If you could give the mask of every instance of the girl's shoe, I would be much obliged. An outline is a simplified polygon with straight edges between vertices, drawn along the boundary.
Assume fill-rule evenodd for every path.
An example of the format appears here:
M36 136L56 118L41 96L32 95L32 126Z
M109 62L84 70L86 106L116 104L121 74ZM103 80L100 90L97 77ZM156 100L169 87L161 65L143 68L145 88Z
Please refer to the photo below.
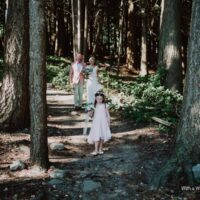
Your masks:
M94 156L98 155L98 152L95 151L90 154Z
M104 152L103 151L99 151L99 154L104 154Z

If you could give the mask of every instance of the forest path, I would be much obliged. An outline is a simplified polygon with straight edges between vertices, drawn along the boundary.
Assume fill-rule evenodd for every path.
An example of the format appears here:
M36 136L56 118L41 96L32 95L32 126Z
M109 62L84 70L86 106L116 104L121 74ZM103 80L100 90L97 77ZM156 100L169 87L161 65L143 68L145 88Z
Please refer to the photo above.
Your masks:
M85 113L83 112L73 113L73 95L69 95L64 92L51 89L49 89L47 93L48 109L48 119L49 133L49 143L54 142L62 142L65 146L65 150L58 152L52 152L50 158L53 165L66 171L66 178L60 183L63 187L58 187L67 192L70 198L75 199L116 199L142 199L143 191L147 196L148 194L146 186L151 178L163 161L163 155L165 158L166 142L166 138L159 135L155 128L149 127L139 127L134 124L134 122L122 121L120 117L115 113L111 113L111 124L112 140L105 144L105 155L91 156L90 154L93 150L95 146L87 144L87 136L83 136L83 129L84 125Z
M49 171L42 174L33 168L29 167L21 171L11 172L9 169L9 165L13 160L20 159L28 164L30 145L29 129L21 132L13 134L3 133L0 134L0 192L0 199L13 199L17 194L17 199L23 200L28 199L40 200L38 199L58 200L71 199L75 200L79 199L92 200L108 200L112 199L116 200L131 199L151 199L156 198L160 199L160 195L168 198L171 194L165 192L153 193L147 190L147 184L168 156L169 152L169 137L160 134L154 127L142 125L138 126L132 121L121 120L119 113L111 113L112 120L111 125L112 138L109 142L105 144L105 152L103 155L93 156L89 154L94 150L94 146L87 143L87 138L83 133L85 115L84 111L76 113L73 112L73 95L69 94L64 91L58 90L48 87L47 93L48 113L48 143L60 143L64 144L64 149L59 151L49 151L49 156L51 167Z

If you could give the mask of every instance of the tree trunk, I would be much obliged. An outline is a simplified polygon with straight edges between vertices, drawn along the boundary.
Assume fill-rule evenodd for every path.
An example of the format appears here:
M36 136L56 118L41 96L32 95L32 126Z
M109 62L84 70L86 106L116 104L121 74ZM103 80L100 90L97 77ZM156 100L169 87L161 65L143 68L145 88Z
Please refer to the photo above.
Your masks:
M3 40L5 32L5 18L6 8L7 10L6 6L6 2L5 0L1 2L0 3L0 21L1 27L0 42L0 53L2 56L3 52Z
M5 129L11 131L15 131L29 126L29 104L28 81L28 50L27 52L28 46L28 0L19 0L17 1L9 1L8 9L6 18L5 37L5 67L1 90L0 93L0 128Z
M110 19L110 14L111 13L107 12L107 20L106 18L107 26L107 45L106 43L108 55L110 55L110 47L111 35L111 31L110 22L111 24ZM107 5L109 8L109 0L108 1L108 5Z
M30 60L30 71L29 75L30 87L29 86L30 94L30 101L31 123L31 146L30 159L32 164L38 166L42 168L48 168L48 158L47 135L47 131L46 96L46 75L45 68L46 70L45 61L46 54L45 49L45 25L44 4L44 0L30 0L29 6L30 18L29 16L30 26L30 48L29 52Z
M132 70L132 69L136 68L137 62L136 64L137 56L137 40L135 27L136 21L135 17L136 13L136 11L133 0L128 0L128 16L127 33L127 47L126 52L127 56L126 61L128 68L128 69Z
M121 62L121 58L123 53L123 32L124 18L125 6L125 2L122 0L121 1L120 9L119 24L119 36L118 51L118 68L117 75L119 75L119 71Z
M85 14L84 29L84 55L87 60L88 53L87 51L88 49L88 21L89 9L88 11L89 7L89 0L85 0Z
M82 12L82 4L81 0L77 0L77 6L78 4L77 9L78 15L77 22L77 26L78 24L77 29L77 36L78 42L77 40L78 44L78 51L80 54L80 52L82 53L83 46L82 45L82 22L81 24L83 15Z
M71 0L72 14L72 18L73 34L73 51L74 61L76 57L76 55L78 52L78 37L77 30L78 32L77 25L78 18L77 7L78 9L77 1Z
M152 190L160 186L165 185L169 177L174 177L178 178L183 171L186 172L189 184L193 184L193 180L191 170L192 165L200 162L200 147L199 143L200 139L200 86L200 67L200 58L199 53L196 49L200 49L200 0L194 0L192 10L192 17L190 34L188 50L188 57L187 62L188 66L186 74L186 85L184 93L184 97L182 109L182 113L178 128L176 141L174 153L173 152L172 156L153 179L151 183Z
M75 60L75 56L78 52L81 53L83 52L83 21L84 23L83 16L84 18L83 11L83 4L82 0L79 0L75 1L71 0L72 10L72 15L73 33L73 48L74 58Z
M62 0L58 1L54 0L54 6L56 10L56 45L55 54L59 56L66 56L67 54L67 41L65 28L64 17L64 11L63 9L64 5Z
M94 26L98 28L96 28L96 32L95 36L96 34L95 40L95 44L94 42L92 54L95 55L97 54L97 49L100 42L99 39L100 41L100 36L102 29L104 20L103 11L102 9L99 9L96 14L94 25Z
M54 51L54 55L58 55L58 48L59 46L58 41L58 30L59 32L58 27L58 20L56 15L57 11L56 10L57 10L57 6L56 5L54 6L55 10L55 33L54 32L55 36L55 42Z
M141 29L142 31L141 40L141 56L140 71L140 75L143 76L147 75L147 18L145 0L142 0L142 4L141 17L142 18L141 21L141 27L142 25Z
M161 17L161 22L162 22L160 31L159 46L159 57L158 61L159 67L164 67L167 71L166 79L164 84L166 88L167 88L174 91L178 90L178 91L182 92L182 73L180 55L180 11L181 7L180 0L169 1L167 0L163 0L162 4L165 8L162 8Z

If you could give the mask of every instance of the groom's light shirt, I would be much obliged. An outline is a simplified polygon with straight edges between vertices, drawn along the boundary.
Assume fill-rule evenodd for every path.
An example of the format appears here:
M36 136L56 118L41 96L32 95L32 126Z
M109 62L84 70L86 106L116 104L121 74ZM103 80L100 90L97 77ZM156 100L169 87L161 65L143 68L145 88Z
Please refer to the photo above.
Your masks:
M72 65L70 72L70 78L73 84L78 84L80 82L82 85L83 83L83 75L81 73L83 69L83 65L82 63L74 62Z

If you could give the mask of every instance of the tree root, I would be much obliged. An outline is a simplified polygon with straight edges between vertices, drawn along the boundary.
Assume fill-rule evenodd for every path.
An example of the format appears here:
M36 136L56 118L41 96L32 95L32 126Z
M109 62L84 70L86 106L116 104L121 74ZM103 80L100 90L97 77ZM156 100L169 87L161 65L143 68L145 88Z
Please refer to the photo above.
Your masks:
M184 173L185 174L189 185L192 186L195 184L195 183L192 171L192 165L190 159L185 158L183 157L181 161L177 159L177 158L174 154L164 165L154 176L150 182L149 187L150 190L155 190L159 189L159 187L165 186L171 177L171 181L176 182L178 181L182 173Z
M160 187L166 185L167 181L168 183L169 177L173 174L171 173L176 173L174 174L178 175L177 172L180 173L178 169L178 163L177 158L172 157L172 158L168 160L164 166L159 170L157 174L155 174L155 175L150 182L149 187L150 190L156 190Z

